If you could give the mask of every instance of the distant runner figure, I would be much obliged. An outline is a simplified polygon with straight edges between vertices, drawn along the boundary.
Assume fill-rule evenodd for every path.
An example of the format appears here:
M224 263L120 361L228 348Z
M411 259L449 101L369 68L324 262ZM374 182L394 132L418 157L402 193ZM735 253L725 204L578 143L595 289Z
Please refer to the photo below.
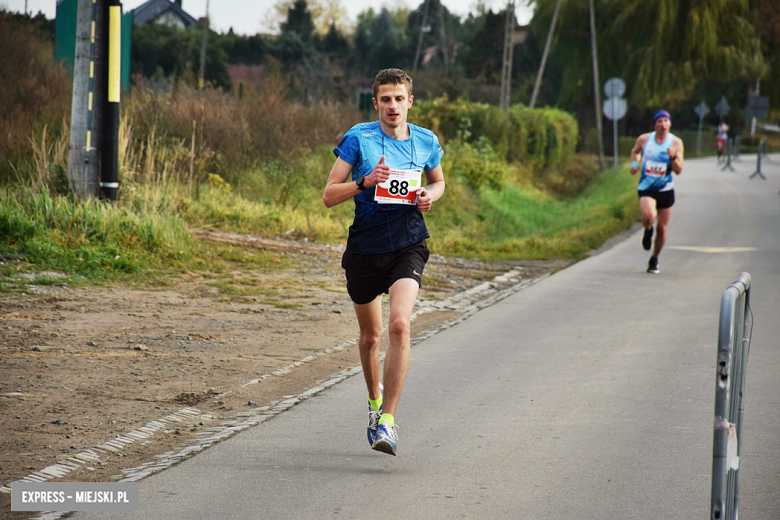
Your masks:
M642 240L644 250L650 250L653 245L653 225L657 217L656 236L653 252L649 262L647 272L656 274L660 272L658 265L658 257L666 241L666 232L675 199L672 172L679 175L683 168L684 149L682 140L670 133L671 117L668 112L661 110L655 114L653 121L655 132L641 134L631 152L631 176L641 168L641 174L637 188L642 219L645 229Z
M364 376L368 389L369 411L368 440L372 449L397 455L397 435L394 417L407 371L410 353L410 317L421 283L423 270L430 254L425 242L429 235L421 212L431 210L432 204L442 196L445 186L440 160L443 153L436 135L429 130L407 123L407 113L413 102L411 78L400 69L385 69L377 74L373 88L375 108L378 112L378 121L356 125L346 133L334 152L337 158L328 178L323 198L326 207L332 207L354 197L355 213L342 262L347 281L347 290L353 302L360 330L359 349ZM379 346L382 333L382 293L389 293L390 307L388 330L390 343L384 362L384 393L380 387ZM427 182L422 188L420 177L423 171Z
M718 161L720 161L725 149L725 145L728 134L729 126L723 120L719 125L717 129L717 151Z

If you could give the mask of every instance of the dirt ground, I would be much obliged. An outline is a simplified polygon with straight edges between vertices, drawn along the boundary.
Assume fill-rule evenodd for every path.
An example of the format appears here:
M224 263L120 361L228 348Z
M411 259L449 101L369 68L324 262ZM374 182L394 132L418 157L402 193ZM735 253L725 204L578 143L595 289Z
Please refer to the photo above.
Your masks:
M293 267L278 272L236 270L234 279L249 278L281 289L277 298L229 298L210 282L206 273L188 273L166 287L100 287L80 288L52 285L28 286L27 294L5 293L0 302L0 518L30 518L38 513L11 513L10 483L14 481L114 481L127 478L135 480L166 467L227 436L288 408L308 395L355 373L359 364L356 323L340 265L341 249L314 244L204 231L199 239L273 252ZM534 261L491 264L474 260L450 259L434 256L428 264L412 323L413 337L419 339L486 304L568 265L569 261ZM362 426L362 418L356 418L356 427Z

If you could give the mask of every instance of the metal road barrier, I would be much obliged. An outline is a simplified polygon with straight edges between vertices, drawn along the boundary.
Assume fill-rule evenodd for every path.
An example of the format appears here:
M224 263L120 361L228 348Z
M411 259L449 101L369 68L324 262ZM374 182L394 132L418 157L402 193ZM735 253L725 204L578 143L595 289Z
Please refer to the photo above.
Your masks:
M711 510L711 520L734 520L738 519L739 493L739 473L742 436L742 423L744 407L745 378L753 324L752 313L750 309L750 293L751 277L749 273L743 272L737 281L726 289L721 300L718 343L714 422Z
M740 155L742 144L741 134L737 134L731 139L733 140L732 149L732 154L731 161L741 161Z
M771 162L768 152L768 141L769 140L766 139L762 140L764 161Z
M757 170L748 178L751 179L756 176L758 176L764 180L768 180L761 171L762 161L762 156L766 156L766 139L759 142L757 149Z
M730 169L731 171L735 171L731 164L732 158L732 150L733 146L734 138L731 138L726 141L725 151L726 163L721 170Z

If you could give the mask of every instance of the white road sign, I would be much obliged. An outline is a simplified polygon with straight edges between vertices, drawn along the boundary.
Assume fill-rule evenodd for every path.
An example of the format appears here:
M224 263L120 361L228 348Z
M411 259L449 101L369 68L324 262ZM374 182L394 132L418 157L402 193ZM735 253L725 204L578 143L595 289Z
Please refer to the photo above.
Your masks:
M621 97L625 94L626 86L623 80L617 77L613 77L606 81L604 87L604 91L605 95L609 98L614 97Z
M694 108L694 112L701 118L705 117L710 111L709 107L708 107L704 101L701 102L701 103Z
M729 112L730 108L728 103L723 95L715 108L716 113L721 117L725 116Z
M624 117L627 111L627 101L623 98L612 97L603 101L603 110L604 116L610 120L619 120Z

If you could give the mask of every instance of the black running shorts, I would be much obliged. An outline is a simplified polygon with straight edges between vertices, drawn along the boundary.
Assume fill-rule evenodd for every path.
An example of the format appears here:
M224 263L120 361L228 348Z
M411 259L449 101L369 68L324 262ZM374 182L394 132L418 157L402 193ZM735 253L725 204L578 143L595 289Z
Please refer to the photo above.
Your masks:
M375 254L361 254L348 249L343 253L342 264L347 280L347 290L353 302L357 304L366 304L372 302L377 296L388 293L390 288L397 280L405 278L413 278L421 287L422 274L429 257L429 251L425 239L421 241L394 252Z
M638 190L638 198L646 197L650 197L656 200L657 205L656 209L664 209L672 207L675 202L675 197L674 190L662 191L658 191Z

